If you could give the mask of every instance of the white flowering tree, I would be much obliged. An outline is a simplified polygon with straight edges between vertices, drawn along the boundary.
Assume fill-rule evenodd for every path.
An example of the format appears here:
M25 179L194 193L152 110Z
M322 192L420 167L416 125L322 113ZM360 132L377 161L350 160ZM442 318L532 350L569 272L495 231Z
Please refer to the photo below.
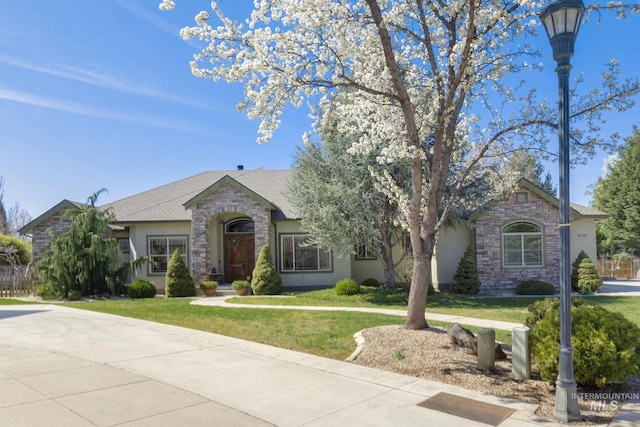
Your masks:
M223 3L211 2L211 11L198 13L195 26L180 31L185 39L198 38L207 44L190 65L195 76L244 84L245 91L238 108L260 121L258 142L268 141L278 126L285 105L302 106L306 102L322 121L322 111L333 107L343 118L338 131L355 137L350 153L354 155L377 152L377 163L408 162L411 172L409 186L384 172L375 175L380 189L400 208L399 222L409 231L414 258L406 326L412 329L424 328L427 288L431 275L431 262L439 230L450 218L463 191L480 176L497 184L491 187L502 191L506 155L518 149L545 149L547 136L555 136L557 108L535 101L535 90L518 95L518 85L504 82L507 76L531 67L525 62L541 54L525 42L538 34L538 12L544 4L531 0L456 0L452 1L398 0L255 0L251 15L243 25L225 16ZM615 62L611 64L604 80L604 88L572 100L573 118L581 117L581 127L574 126L574 159L579 159L612 142L596 136L601 112L606 109L625 110L629 105L628 96L638 92L637 81L617 82ZM161 9L173 8L173 0L163 0ZM490 197L494 194L483 192L477 199ZM474 193L466 191L468 202Z

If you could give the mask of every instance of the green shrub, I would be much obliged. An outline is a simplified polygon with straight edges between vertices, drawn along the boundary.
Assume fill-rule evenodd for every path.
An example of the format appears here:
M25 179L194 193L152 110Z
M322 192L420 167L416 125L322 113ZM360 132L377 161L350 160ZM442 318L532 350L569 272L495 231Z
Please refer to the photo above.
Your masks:
M475 256L473 249L470 245L465 251L465 252L459 263L451 285L451 291L457 294L474 295L479 292L481 284L479 278Z
M540 320L546 316L546 314L552 311L558 311L559 309L560 302L559 298L545 298L545 299L536 301L527 308L529 314L525 322L526 326L532 328ZM584 305L594 305L594 304L583 299L579 298L572 298L571 301L572 307L578 307Z
M155 284L147 280L137 279L130 284L128 288L128 293L129 297L133 299L142 298L151 298L155 297L156 293L156 288Z
M555 295L555 286L550 283L538 280L526 280L517 285L515 289L515 295Z
M366 278L361 284L361 286L373 287L377 287L381 286L381 284L377 279L373 278Z
M199 284L200 289L204 291L205 290L217 289L219 284L218 283L217 281L205 281Z
M269 245L264 245L261 249L259 255L252 273L251 287L255 295L278 295L282 293L282 281L273 262Z
M15 264L23 265L27 265L31 260L31 244L29 241L21 240L16 237L8 235L0 234L0 251L4 248L12 247L15 248L15 256L14 260ZM5 264L9 264L4 256L0 256L0 265Z
M169 261L165 278L165 297L189 297L197 295L194 281L190 275L187 267L178 249L176 249Z
M81 299L82 295L80 291L78 290L71 290L68 292L67 299L70 301L78 301Z
M335 290L337 295L357 295L360 291L360 284L353 279L343 279L338 281L335 286Z
M579 385L602 387L608 384L622 382L637 375L640 371L640 354L636 348L640 342L640 328L619 313L611 312L598 305L582 303L572 307L572 339L574 366L574 374L576 381ZM543 380L553 380L558 376L560 315L559 304L551 304L557 306L548 311L531 329L531 339L533 354Z
M438 292L435 289L432 282L429 282L428 286L428 290L427 295L429 296L433 296L437 295Z
M595 266L588 256L584 251L581 251L572 265L571 282L572 289L582 294L590 294L596 291L603 284L602 280L598 274Z
M236 290L243 289L248 289L250 286L250 282L246 280L234 280L231 285L232 289Z
M51 300L58 299L59 297L55 290L51 285L47 284L39 284L36 288L36 295L40 297L44 300Z

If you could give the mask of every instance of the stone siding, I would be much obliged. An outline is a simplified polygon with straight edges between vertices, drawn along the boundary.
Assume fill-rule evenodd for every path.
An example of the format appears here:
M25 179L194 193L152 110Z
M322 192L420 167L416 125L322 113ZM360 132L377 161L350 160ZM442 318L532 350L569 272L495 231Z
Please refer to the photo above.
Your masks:
M478 270L483 292L498 290L512 289L523 280L536 279L558 285L559 269L560 238L557 226L559 219L559 213L558 208L531 192L522 190L517 193L527 192L527 200L523 202L517 202L515 193L509 199L499 202L495 207L480 215L475 222L476 257ZM502 230L505 225L515 221L526 221L534 223L542 227L543 243L543 266L538 268L533 267L507 268L503 266L502 249Z
M67 209L65 208L52 215L43 222L35 227L32 232L32 256L34 261L38 259L40 255L50 248L50 236L48 230L50 229L57 235L67 232L70 228L71 219L63 219L63 216Z
M248 216L254 221L255 243L255 260L262 246L269 243L269 236L271 212L248 195L238 190L229 184L225 184L216 191L199 202L192 209L191 236L191 273L194 278L206 277L211 268L209 257L209 247L208 230L209 218L227 212L232 212Z

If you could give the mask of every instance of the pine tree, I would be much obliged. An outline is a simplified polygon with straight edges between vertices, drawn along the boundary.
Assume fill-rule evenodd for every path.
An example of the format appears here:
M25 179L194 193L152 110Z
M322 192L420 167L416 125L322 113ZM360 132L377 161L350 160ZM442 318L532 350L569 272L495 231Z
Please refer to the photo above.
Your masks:
M602 280L598 274L596 267L586 254L585 254L577 268L578 284L578 290L582 293L589 293L597 291L600 286L602 286Z
M194 281L189 272L185 262L180 253L179 249L176 249L169 261L165 278L165 295L167 298L172 297L188 297L196 295L196 289Z
M479 292L481 284L478 273L473 247L469 246L466 250L458 265L451 287L453 293L473 295L477 294Z
M272 259L269 245L264 245L261 250L252 274L251 286L255 295L279 295L282 291L282 280L276 269Z
M583 259L588 258L588 255L582 250L572 264L571 281L571 286L574 291L579 291L579 287L578 282L579 279L578 270Z
M640 254L640 130L634 127L633 136L625 139L626 145L620 153L619 158L609 169L607 175L596 182L593 193L594 197L594 207L611 215L610 217L597 223L599 236L603 238L600 242L607 242L607 252L613 252L632 251ZM601 244L599 249L603 249Z

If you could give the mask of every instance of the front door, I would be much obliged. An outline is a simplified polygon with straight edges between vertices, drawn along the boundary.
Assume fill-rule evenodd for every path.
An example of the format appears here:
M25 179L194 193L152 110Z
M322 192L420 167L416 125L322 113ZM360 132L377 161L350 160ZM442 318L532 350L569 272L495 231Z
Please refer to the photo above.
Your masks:
M225 281L230 282L237 280L242 280L251 275L255 264L255 247L253 234L239 234L235 235L226 235L225 254Z

